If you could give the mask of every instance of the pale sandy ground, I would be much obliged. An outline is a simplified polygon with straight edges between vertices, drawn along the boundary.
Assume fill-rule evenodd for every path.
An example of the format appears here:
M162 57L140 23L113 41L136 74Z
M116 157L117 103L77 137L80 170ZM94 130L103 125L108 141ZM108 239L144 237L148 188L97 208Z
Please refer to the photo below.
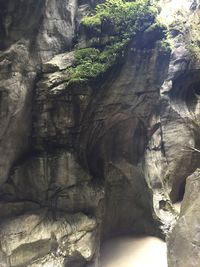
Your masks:
M167 252L166 243L159 239L154 237L146 236L148 237L126 238L121 238L113 239L105 243L103 247L102 254L102 267L167 267Z

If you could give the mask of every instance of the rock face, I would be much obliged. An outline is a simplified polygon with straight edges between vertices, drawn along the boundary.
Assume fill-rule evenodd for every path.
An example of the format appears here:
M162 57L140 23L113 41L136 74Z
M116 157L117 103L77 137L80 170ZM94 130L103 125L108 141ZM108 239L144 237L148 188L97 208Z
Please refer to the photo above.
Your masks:
M96 4L62 0L36 1L0 1L0 37L2 41L0 45L0 123L1 129L0 160L0 262L2 267L38 266L79 267L87 266L99 267L100 241L108 237L123 234L144 234L162 236L168 235L169 259L169 267L183 267L199 266L198 243L198 183L199 171L194 171L199 165L200 154L196 151L200 146L199 131L199 97L200 93L199 62L193 62L185 40L190 40L189 31L192 19L198 12L197 2L187 14L191 18L187 31L182 31L172 28L174 46L171 52L160 44L161 36L155 32L146 31L132 40L123 57L106 75L90 84L77 84L70 86L66 83L68 72L65 70L75 64L74 40L77 39L77 47L83 47L87 44L82 33L77 37L79 20L89 7ZM184 198L179 219L172 203L182 200L183 194ZM189 251L188 264L185 260L185 251ZM169 5L168 1L162 1L162 5Z
M181 210L180 217L176 225L173 229L168 241L168 245L169 251L168 249L169 266L183 266L187 267L191 266L199 266L200 262L199 247L199 222L200 218L199 213L199 191L200 187L199 182L200 173L198 168L194 173L187 178L186 185L186 189L183 201L181 206ZM187 258L185 256L187 252Z
M35 212L31 212L31 213L19 216L6 224L1 225L1 236L2 252L1 263L5 262L5 266L24 266L62 266L70 261L70 256L66 262L65 256L70 254L72 258L76 257L82 259L91 259L94 253L95 247L95 235L93 231L95 228L95 221L80 213L72 215L62 214L57 215L57 219L52 219L52 217L47 210L38 210ZM10 256L8 257L4 257L4 253ZM31 265L30 262L34 262Z
M142 232L146 229L153 232L151 228L153 220L151 213L152 198L145 181L143 157L149 138L154 131L148 127L148 125L152 112L159 107L159 89L163 82L166 72L166 67L169 59L169 55L158 51L156 50L147 50L146 52L138 50L128 53L126 62L114 75L114 79L100 88L97 96L91 101L81 129L80 149L84 153L90 168L94 176L101 180L105 179L106 197L106 209L103 228L105 234L133 232ZM134 205L131 203L138 203L138 205Z
M0 113L1 142L0 151L1 156L0 163L0 184L6 181L11 165L28 149L31 124L31 114L33 94L33 88L36 80L37 74L41 67L41 63L49 59L57 53L69 48L72 43L75 27L76 1L67 2L62 0L58 1L23 1L17 2L10 0L9 2L1 1L0 5L1 13L1 47L0 58L1 62L0 75L1 82L0 97L1 108Z

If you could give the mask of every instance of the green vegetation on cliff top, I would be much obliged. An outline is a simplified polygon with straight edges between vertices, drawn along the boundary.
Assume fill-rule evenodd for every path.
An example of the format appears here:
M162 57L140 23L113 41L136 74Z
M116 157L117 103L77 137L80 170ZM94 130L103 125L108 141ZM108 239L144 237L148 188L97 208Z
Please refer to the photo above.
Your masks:
M156 9L151 5L149 0L138 0L134 1L116 0L107 0L103 3L97 5L93 13L83 18L81 23L90 39L91 43L91 47L87 48L79 49L75 51L75 65L68 69L70 77L67 84L71 84L79 82L86 82L103 74L121 58L122 58L129 42L137 33L145 31L151 25L162 28L156 20Z
M101 33L104 27L110 27L113 35L121 35L121 38L129 38L138 31L143 30L151 23L152 23L155 18L156 10L150 4L148 0L125 1L123 0L106 0L104 3L97 5L94 15L83 17L82 24L89 28L93 28L97 33Z
M189 37L190 41L189 46L188 46L191 53L191 55L194 61L196 61L199 65L200 61L200 26L199 28L200 20L200 10L199 10L192 19L194 19L190 22Z

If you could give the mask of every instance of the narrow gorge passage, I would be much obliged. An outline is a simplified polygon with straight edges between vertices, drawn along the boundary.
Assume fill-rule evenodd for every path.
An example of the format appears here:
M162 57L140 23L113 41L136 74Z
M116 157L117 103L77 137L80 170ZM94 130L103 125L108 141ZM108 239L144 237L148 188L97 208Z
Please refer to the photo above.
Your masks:
M124 237L114 238L107 241L103 244L101 252L101 267L163 267L168 267L167 258L167 247L166 243L162 240L156 237L150 236L142 236L134 237L128 236L130 237ZM181 10L183 12L188 11L191 5L191 0L184 0L180 1L178 0L166 1L162 0L164 1L160 1L163 7L159 17L163 20L168 24L172 22L176 13ZM182 201L184 193L182 195L173 206L177 213L180 213Z
M200 267L200 115L200 0L28 0L24 1L0 0L0 196L0 267Z
M167 252L166 243L160 239L155 237L147 236L141 236L139 237L124 237L110 240L104 243L102 251L101 259L102 263L101 267L147 267L145 266L152 267L167 267Z

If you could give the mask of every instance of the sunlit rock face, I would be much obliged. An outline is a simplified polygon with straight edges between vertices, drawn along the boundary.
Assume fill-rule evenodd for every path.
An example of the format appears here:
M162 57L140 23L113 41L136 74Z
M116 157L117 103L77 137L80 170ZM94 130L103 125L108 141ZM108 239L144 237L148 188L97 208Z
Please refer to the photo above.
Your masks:
M174 43L169 69L168 77L162 87L161 96L164 105L168 108L162 112L163 124L163 140L165 143L165 152L168 163L167 170L168 181L167 186L170 192L170 196L173 202L178 202L183 198L180 215L178 220L168 238L168 266L173 267L182 266L186 267L193 266L199 266L200 260L198 249L199 238L198 233L199 218L197 210L198 188L198 183L199 171L195 169L199 166L199 153L197 149L199 148L199 89L200 85L199 80L199 65L191 57L189 47L191 28L198 24L196 19L198 12L198 1L183 1L183 6L179 11L179 16L182 11L182 22L185 15L189 19L185 20L186 29L181 32L176 33L173 39ZM191 9L185 7L191 3ZM172 6L176 2L171 1ZM178 130L181 134L176 134ZM187 253L187 257L183 256Z
M173 42L171 54L166 77L160 89L160 110L154 110L150 118L149 124L154 130L153 134L149 140L144 156L144 164L145 178L149 186L153 191L153 203L154 209L158 217L164 222L163 229L166 233L176 222L176 216L172 215L169 211L175 209L170 205L171 200L173 203L181 201L184 193L185 181L188 175L194 172L199 165L199 153L193 151L192 147L198 147L199 143L198 103L199 73L198 65L193 64L188 46L189 38L188 33L190 29L192 19L195 15L194 10L188 8L189 4L191 7L194 5L193 1L183 1L183 6L177 6L177 1L164 1L159 3L161 10L158 18L162 21L167 21L167 25L171 23L170 19L174 19L175 13L179 14L176 18L181 24L184 20L187 13L188 20L186 28L179 30L170 24L172 37L171 41Z
M187 28L183 30L172 29L173 46L171 52L161 49L158 44L161 37L154 32L150 35L144 33L137 39L132 41L124 56L124 60L118 64L102 79L88 87L80 86L70 88L66 86L65 69L74 63L74 38L77 37L77 46L82 47L87 45L84 39L78 36L77 27L80 18L92 3L69 1L9 1L0 2L1 67L0 72L1 83L0 92L0 126L1 130L0 159L0 266L5 267L45 267L99 267L102 260L105 267L114 267L140 264L137 252L142 254L142 260L150 254L162 255L161 261L152 262L153 266L166 266L166 245L161 241L150 237L142 239L119 240L126 253L121 255L121 261L127 260L126 265L120 262L117 255L112 256L112 247L104 246L111 254L104 258L104 252L100 255L101 241L120 234L168 236L169 267L191 267L189 257L193 257L192 266L199 267L198 241L197 186L192 188L199 176L194 170L199 166L199 153L194 149L199 149L199 118L200 94L199 63L191 61L191 56L187 44L190 37L190 24L198 6L194 1L160 1L160 18L169 24L179 9L188 19ZM175 203L183 200L180 217ZM190 252L187 264L183 260L187 250ZM147 266L144 261L139 266ZM192 197L193 190L196 197Z
M179 267L183 266L186 267L195 266L199 266L200 262L200 259L199 244L200 246L199 231L200 216L199 211L199 191L200 187L199 180L200 174L198 168L194 173L187 178L186 185L186 189L183 201L181 206L181 210L180 217L171 234L168 241L168 252L169 266L171 267L175 266ZM187 252L187 258L185 256Z

